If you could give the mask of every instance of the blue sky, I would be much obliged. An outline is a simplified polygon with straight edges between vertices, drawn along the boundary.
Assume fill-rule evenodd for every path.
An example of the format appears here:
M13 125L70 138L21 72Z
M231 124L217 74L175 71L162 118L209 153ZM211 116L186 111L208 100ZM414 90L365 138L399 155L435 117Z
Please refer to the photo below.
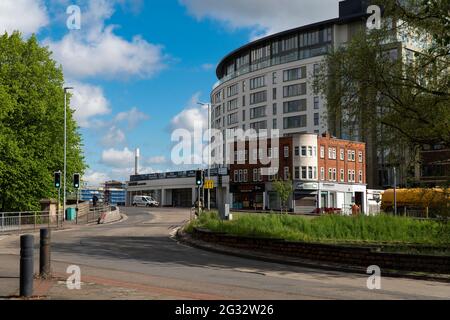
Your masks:
M26 37L35 32L41 43L50 47L56 60L62 64L67 84L75 87L72 103L84 142L84 150L89 169L83 178L94 185L110 179L126 180L133 171L133 152L136 147L141 148L141 172L165 171L178 169L170 162L171 142L171 130L178 128L190 128L193 122L205 121L206 113L205 109L197 105L197 101L209 102L209 94L216 81L215 67L224 55L256 37L332 17L337 15L337 0L312 1L276 0L160 0L156 1L132 0L3 0L0 4L0 32L20 30ZM66 10L69 5L78 5L81 9L81 30L69 30L66 25L67 15Z

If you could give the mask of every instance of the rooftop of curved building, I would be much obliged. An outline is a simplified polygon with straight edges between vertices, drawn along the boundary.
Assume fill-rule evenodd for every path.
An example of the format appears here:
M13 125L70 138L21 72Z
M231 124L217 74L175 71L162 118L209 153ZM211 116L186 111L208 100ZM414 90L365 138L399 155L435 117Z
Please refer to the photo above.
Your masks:
M335 24L343 24L362 19L368 16L368 15L364 9L368 7L370 0L347 0L339 2L339 17L319 22L298 27L269 35L246 44L226 55L219 63L216 69L216 75L218 79L222 79L226 65L231 61L241 56L245 52L258 47L268 42L280 39L288 35L311 30Z

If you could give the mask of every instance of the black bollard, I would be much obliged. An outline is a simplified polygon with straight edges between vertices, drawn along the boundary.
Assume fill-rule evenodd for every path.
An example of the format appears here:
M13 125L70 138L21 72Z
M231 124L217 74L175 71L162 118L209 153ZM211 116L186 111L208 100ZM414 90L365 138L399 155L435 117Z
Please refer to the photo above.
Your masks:
M20 254L20 297L31 297L33 294L33 288L34 266L34 235L23 235L20 239L20 245L21 249Z
M51 273L51 261L50 257L51 253L50 247L51 241L51 234L50 229L45 228L40 230L40 276L43 278L47 278Z

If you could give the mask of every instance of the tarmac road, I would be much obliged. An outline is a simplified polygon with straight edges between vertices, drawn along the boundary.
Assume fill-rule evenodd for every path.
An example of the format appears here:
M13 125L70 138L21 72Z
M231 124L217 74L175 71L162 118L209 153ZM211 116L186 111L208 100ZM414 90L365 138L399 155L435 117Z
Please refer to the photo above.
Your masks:
M51 283L37 283L36 294L52 299L248 299L256 300L273 299L450 299L450 285L446 283L408 279L383 277L381 282L382 290L368 290L366 284L367 276L364 275L305 268L252 260L205 251L180 244L171 236L176 228L189 218L189 209L138 208L120 208L127 217L119 222L106 225L76 226L71 229L52 233L52 269L60 279ZM17 293L18 284L19 242L17 236L0 236L0 297L6 297ZM66 270L69 265L76 265L80 267L82 285L81 290L68 290L64 281L68 276ZM38 267L38 250L36 249L36 272ZM35 238L37 248L39 239L37 234Z

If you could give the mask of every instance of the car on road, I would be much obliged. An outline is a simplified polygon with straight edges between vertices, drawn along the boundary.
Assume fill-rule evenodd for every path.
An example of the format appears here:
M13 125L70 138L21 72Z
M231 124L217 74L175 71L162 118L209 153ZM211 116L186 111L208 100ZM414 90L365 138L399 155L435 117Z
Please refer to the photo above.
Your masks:
M152 197L148 196L134 196L132 205L135 206L140 206L155 207L159 206L159 202L153 199Z

